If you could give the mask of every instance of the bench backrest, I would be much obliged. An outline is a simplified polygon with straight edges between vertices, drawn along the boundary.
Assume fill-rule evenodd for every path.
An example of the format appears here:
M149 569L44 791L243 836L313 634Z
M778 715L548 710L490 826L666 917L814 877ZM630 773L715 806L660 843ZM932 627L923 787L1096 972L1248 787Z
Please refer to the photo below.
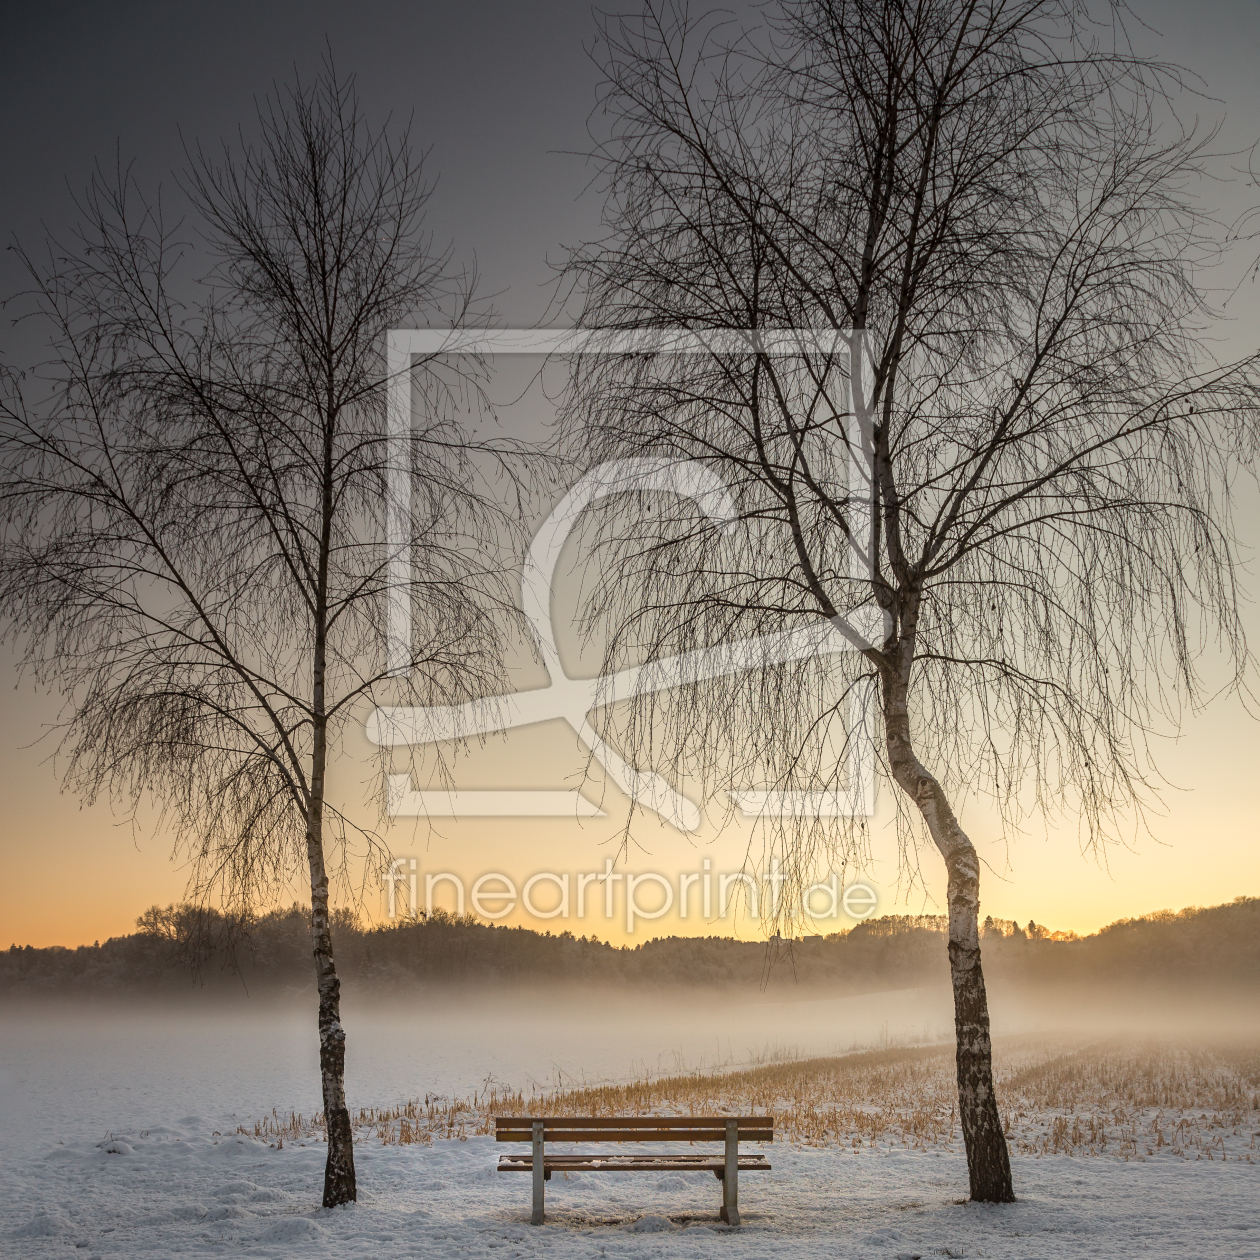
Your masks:
M737 1120L740 1142L773 1142L773 1116L714 1117L495 1117L496 1140L502 1142L528 1142L532 1140L534 1122L542 1120L544 1141L597 1142L725 1142L728 1120Z

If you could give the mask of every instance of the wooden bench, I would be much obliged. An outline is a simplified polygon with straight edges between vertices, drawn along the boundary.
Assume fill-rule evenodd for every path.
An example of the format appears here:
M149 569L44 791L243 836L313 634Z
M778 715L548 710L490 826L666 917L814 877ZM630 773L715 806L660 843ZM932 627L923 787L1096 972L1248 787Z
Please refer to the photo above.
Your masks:
M739 1142L773 1142L773 1120L772 1116L716 1117L603 1117L496 1117L496 1142L529 1142L533 1146L530 1155L500 1157L497 1170L531 1172L533 1177L532 1225L544 1223L544 1185L554 1172L712 1171L723 1184L723 1202L719 1219L738 1226L738 1172L771 1170L763 1155L739 1154ZM557 1142L724 1142L723 1154L602 1155L553 1154L545 1146Z

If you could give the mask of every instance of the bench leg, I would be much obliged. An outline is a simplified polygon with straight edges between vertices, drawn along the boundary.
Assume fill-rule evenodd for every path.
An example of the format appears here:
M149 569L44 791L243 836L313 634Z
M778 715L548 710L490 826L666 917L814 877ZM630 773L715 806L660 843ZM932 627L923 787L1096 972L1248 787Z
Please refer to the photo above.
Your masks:
M728 1120L726 1124L725 1154L723 1174L723 1204L720 1214L720 1219L736 1227L740 1224L738 1205L738 1120Z
M532 1182L533 1190L531 1224L540 1225L544 1223L545 1172L543 1121L534 1121L532 1128Z

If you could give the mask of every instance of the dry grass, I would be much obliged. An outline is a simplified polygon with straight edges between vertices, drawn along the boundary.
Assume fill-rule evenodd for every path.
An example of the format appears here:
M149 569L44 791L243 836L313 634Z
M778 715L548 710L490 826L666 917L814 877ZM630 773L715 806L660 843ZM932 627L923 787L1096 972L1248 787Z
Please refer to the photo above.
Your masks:
M1108 1041L1053 1056L1004 1075L1000 1088L1007 1128L1018 1151L1028 1154L1113 1154L1140 1160L1161 1153L1199 1159L1234 1158L1252 1162L1260 1104L1254 1051L1152 1042L1135 1048Z
M495 1115L629 1115L774 1114L777 1137L801 1146L961 1151L952 1045L867 1051L843 1056L762 1064L747 1069L640 1079L623 1084L520 1092L491 1085L466 1098L427 1095L390 1108L360 1110L353 1118L358 1139L394 1144L424 1143L492 1132ZM1160 1156L1252 1161L1260 1122L1260 1053L1253 1047L1211 1049L1157 1041L1135 1045L1111 1041L1048 1044L1043 1038L1009 1039L994 1047L1001 1113L1013 1151L1022 1154L1112 1155L1129 1160ZM239 1131L278 1144L322 1139L323 1117L273 1114Z

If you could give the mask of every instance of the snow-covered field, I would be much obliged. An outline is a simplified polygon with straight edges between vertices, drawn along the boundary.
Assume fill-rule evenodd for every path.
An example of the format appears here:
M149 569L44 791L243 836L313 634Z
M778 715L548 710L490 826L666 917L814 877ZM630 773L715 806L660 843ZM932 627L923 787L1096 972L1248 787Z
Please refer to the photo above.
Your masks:
M583 1175L548 1183L548 1224L537 1229L528 1225L529 1178L495 1173L496 1146L488 1136L407 1148L366 1144L359 1149L360 1202L328 1213L315 1209L322 1180L323 1150L318 1147L272 1149L247 1139L213 1141L197 1117L108 1144L85 1141L50 1147L36 1138L5 1155L4 1182L19 1203L10 1209L1 1254L31 1258L72 1254L91 1256L557 1256L869 1256L1118 1257L1122 1256L1243 1257L1260 1255L1260 1169L1244 1163L1140 1163L1053 1157L1016 1162L1019 1202L1002 1208L959 1204L966 1169L960 1155L773 1149L774 1171L740 1179L744 1225L737 1232L717 1223L718 1183L710 1174Z
M234 1134L238 1122L278 1109L314 1110L314 1049L307 1009L272 1006L257 1011L100 1012L10 1007L0 1018L0 1256L444 1256L483 1255L736 1257L1075 1256L1260 1257L1260 1165L1238 1161L1253 1135L1229 1135L1230 1160L1187 1159L1162 1150L1152 1159L1014 1156L1018 1203L1003 1207L967 1205L964 1159L957 1151L772 1147L773 1172L741 1177L742 1229L718 1225L719 1183L709 1174L556 1176L548 1185L548 1224L528 1226L529 1178L493 1172L499 1150L488 1136L402 1147L365 1140L357 1149L361 1201L331 1213L318 1209L324 1154L320 1144L273 1146ZM516 1085L605 1079L765 1056L767 1048L818 1053L925 1027L923 998L911 994L754 1009L584 1003L545 1009L530 1000L350 1013L352 1105L383 1105L430 1090L467 1093L490 1077Z

